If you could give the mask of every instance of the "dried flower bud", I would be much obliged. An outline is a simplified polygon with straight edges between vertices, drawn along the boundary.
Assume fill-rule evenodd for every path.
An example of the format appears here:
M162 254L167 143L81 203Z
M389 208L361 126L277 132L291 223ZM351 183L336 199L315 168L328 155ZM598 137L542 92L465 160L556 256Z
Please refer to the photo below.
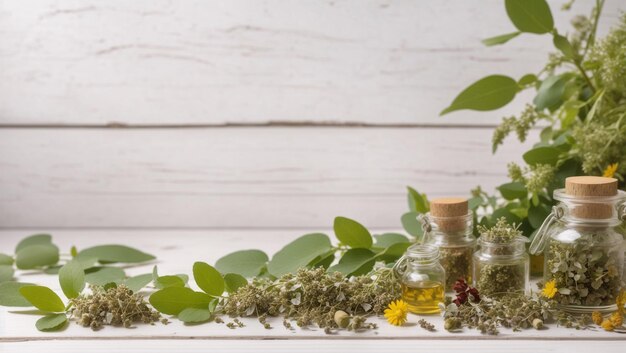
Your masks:
M338 327L343 328L347 328L350 322L350 315L345 312L346 311L339 310L335 312L334 316L334 320Z
M543 328L544 325L543 320L537 318L532 321L532 326L536 329L538 330Z
M462 328L461 327L461 322L459 319L452 317L448 317L450 318L446 318L444 322L444 329L450 331L454 330Z

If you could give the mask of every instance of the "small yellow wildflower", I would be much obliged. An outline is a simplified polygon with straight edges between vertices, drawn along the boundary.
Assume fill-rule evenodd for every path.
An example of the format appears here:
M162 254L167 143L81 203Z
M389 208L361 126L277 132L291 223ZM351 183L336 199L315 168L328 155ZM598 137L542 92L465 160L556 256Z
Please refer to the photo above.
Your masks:
M604 330L609 331L613 331L615 327L614 326L611 321L607 319L608 320L604 320L601 324L601 326Z
M547 298L553 298L556 294L558 290L556 287L556 280L552 280L547 282L546 282L543 289L542 290L542 295Z
M612 163L614 164L609 164L604 171L603 174L604 177L610 178L614 177L618 167L618 163Z
M384 314L385 317L389 323L395 326L402 326L407 321L408 305L405 301L401 300L397 300L389 304L387 309L385 309Z
M623 323L623 314L617 311L613 313L612 314L609 319L613 325L613 326L618 327L622 325Z
M598 311L594 311L592 314L592 321L597 325L601 325L604 319L603 318L603 314Z

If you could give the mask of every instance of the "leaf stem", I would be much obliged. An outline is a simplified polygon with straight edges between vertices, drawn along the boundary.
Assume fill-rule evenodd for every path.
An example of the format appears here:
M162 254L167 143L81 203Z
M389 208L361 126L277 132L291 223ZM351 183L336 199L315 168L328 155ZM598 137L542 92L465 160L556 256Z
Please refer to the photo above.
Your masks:
M574 64L578 69L582 75L588 86L589 86L593 93L597 92L592 82L584 69L583 69L578 60L574 60Z

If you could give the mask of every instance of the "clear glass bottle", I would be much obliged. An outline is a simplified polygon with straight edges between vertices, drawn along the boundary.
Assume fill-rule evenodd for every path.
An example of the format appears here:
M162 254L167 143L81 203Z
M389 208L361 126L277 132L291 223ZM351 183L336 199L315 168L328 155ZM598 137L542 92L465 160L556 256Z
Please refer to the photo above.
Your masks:
M463 279L468 283L472 283L472 259L476 246L476 239L473 234L473 214L469 211L467 199L459 198L442 198L432 200L430 206L430 212L422 217L425 233L422 243L436 246L439 250L439 262L444 268L446 275L445 292L452 292L456 280Z
M566 179L566 188L555 190L553 198L559 201L534 238L530 248L531 253L544 253L544 295L556 301L566 310L571 312L588 313L595 311L607 312L616 310L616 298L621 288L624 288L624 237L616 229L626 217L626 192L617 190L617 180L612 178L592 177L571 177Z
M478 243L479 250L475 252L473 259L473 284L479 290L481 294L490 297L496 297L504 294L517 293L523 294L528 292L529 288L529 256L526 251L526 246L527 238L522 236L518 236L506 242L490 242L479 236Z
M444 302L444 293L445 271L438 261L439 253L437 247L430 245L425 245L415 244L408 248L403 257L399 259L394 267L394 271L400 280L402 291L402 298L408 305L410 312L417 314L430 314L439 313L439 303Z

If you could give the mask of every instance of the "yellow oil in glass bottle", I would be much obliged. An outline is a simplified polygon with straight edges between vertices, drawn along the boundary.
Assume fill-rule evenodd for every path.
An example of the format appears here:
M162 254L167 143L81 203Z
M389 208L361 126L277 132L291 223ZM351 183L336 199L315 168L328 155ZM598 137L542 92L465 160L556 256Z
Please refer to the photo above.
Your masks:
M444 302L445 271L438 261L439 255L439 251L437 247L432 245L421 245L417 244L408 248L405 254L396 264L394 268L400 279L402 290L402 298L408 305L409 311L416 314L435 314L440 312L439 303Z
M410 285L402 284L402 298L408 305L410 311L419 314L430 314L439 313L440 310L438 304L444 301L444 288L443 283L427 281L428 282L421 283L414 286Z

